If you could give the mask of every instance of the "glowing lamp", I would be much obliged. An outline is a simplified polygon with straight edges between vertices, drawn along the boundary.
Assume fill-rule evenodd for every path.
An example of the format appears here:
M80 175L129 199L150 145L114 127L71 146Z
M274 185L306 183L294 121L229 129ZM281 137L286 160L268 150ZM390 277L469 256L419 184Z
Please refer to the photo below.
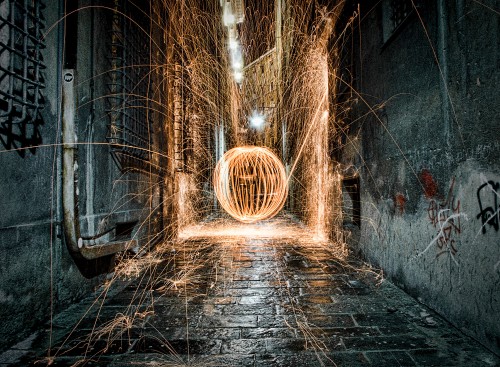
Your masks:
M229 42L229 46L230 50L237 50L239 46L238 41L237 41L234 39L230 39Z
M255 111L249 119L250 124L253 128L258 129L262 128L265 122L265 119L263 115L256 112Z
M224 9L223 17L223 21L225 26L228 27L234 24L235 24L236 19L234 14L233 14L231 10L230 3L226 3L226 5Z
M240 71L235 71L234 74L234 78L237 83L241 83L243 79L243 73Z
M239 70L242 69L242 65L243 66L241 61L238 60L233 62L233 67L235 70Z
M234 49L236 50L232 50L231 55L233 69L237 70L241 70L243 66L243 60L241 52L239 49Z
M288 192L287 181L285 169L281 161L273 152L266 148L253 146L243 146L234 148L225 153L216 166L214 174L214 187L217 198L223 209L234 218L245 223L250 223L270 218L274 216L283 208Z

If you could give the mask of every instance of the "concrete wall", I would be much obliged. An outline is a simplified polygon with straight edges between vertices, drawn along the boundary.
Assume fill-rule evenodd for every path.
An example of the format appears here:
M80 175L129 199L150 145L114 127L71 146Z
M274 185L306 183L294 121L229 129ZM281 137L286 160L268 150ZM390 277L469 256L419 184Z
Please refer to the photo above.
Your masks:
M500 353L500 239L499 225L500 195L500 105L498 86L500 81L499 26L500 17L492 9L498 9L499 1L468 2L470 1L422 1L418 16L414 11L388 41L384 41L384 7L389 1L383 1L373 9L371 2L362 2L361 27L353 32L353 51L354 79L353 111L342 159L345 167L354 166L360 178L361 194L361 232L353 231L353 248L371 262L381 267L386 275L410 293L442 314L456 326L479 340L496 353Z
M46 23L46 30L53 25L45 40L46 47L43 51L45 87L43 91L45 106L42 112L42 120L37 128L40 136L34 149L15 150L3 143L0 147L0 305L0 351L29 335L33 329L50 320L50 315L89 294L99 282L100 278L87 279L80 273L63 240L61 193L61 129L60 125L61 83L60 78L64 64L62 22L58 23L62 11L57 2L45 2L47 6L43 13ZM88 8L78 13L78 32L68 36L67 42L77 43L77 56L70 68L75 68L77 101L76 124L78 143L78 167L79 213L82 236L90 236L124 222L136 221L140 224L131 232L141 245L148 244L160 224L158 216L146 217L153 207L161 213L159 175L152 173L122 172L112 159L107 141L109 120L105 98L109 91L105 73L110 69L109 59L104 55L109 55L109 14L102 10ZM113 264L113 258L106 258L101 264L94 263L102 273ZM2 131L0 136L4 142L10 136ZM108 235L109 240L116 235L115 231ZM88 3L81 1L79 5L83 8ZM31 131L24 134L29 139ZM162 133L155 125L155 132ZM156 156L156 165L161 162ZM150 98L157 97L151 92ZM140 227L150 232L141 231ZM157 87L155 91L164 89Z
M84 280L77 270L58 236L61 233L56 221L57 211L57 148L54 144L59 141L58 119L59 109L59 88L58 77L60 72L62 55L59 46L59 35L57 27L47 35L46 43L47 47L43 52L44 61L47 68L45 72L46 87L43 93L45 97L45 107L42 113L43 121L38 127L40 137L38 144L44 145L31 150L25 150L24 158L17 151L7 150L5 146L1 145L0 162L1 171L0 190L2 197L0 204L0 314L2 325L0 332L0 349L6 347L19 337L26 336L30 329L42 321L48 319L52 301L54 309L77 298L90 289L95 282ZM51 6L45 11L46 25L52 25L59 17L59 10L57 6Z

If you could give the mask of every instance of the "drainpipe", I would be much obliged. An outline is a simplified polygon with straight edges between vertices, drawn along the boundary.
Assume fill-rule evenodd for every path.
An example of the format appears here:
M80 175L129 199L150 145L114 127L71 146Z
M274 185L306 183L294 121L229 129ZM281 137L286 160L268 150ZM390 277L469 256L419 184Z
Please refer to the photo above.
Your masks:
M107 242L92 244L90 239L94 240L100 235L82 238L80 230L80 226L78 212L78 183L77 174L78 168L77 159L78 145L75 122L76 107L75 88L74 84L75 76L74 70L63 70L62 107L62 197L63 214L64 235L67 246L72 256L81 259L92 260L125 251L138 245L136 240Z
M447 0L438 0L437 4L438 20L438 59L441 69L441 88L440 88L442 104L442 110L444 133L447 146L450 147L451 141L450 142L451 134L451 112L450 99L448 85L449 76L448 61L447 39L448 37L448 16L446 6Z
M462 96L467 96L468 92L468 86L467 81L468 77L467 58L468 60L467 51L466 25L465 14L465 0L457 0L456 6L457 8L457 20L459 49L461 50L461 56L460 60L461 64L461 86Z

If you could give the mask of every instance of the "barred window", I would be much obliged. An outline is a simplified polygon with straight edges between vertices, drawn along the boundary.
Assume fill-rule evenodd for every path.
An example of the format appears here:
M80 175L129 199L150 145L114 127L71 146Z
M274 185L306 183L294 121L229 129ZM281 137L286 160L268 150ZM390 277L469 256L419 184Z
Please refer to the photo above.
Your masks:
M108 104L109 108L108 112L110 119L108 140L111 145L111 152L122 172L129 169L145 169L150 161L151 157L150 149L152 141L152 120L150 116L151 103L148 99L148 93L150 89L150 59L149 22L146 16L149 12L149 5L145 2L140 2L113 0L114 11L110 33L111 44L110 55L111 70L108 83L109 89ZM144 7L148 9L140 9Z
M394 31L397 27L403 23L403 22L408 16L412 10L412 5L411 0L392 0L390 5L391 7L391 12L390 19L392 22L392 31Z
M191 91L187 86L191 85L189 73L186 72L186 56L183 52L179 52L174 68L174 93L173 97L174 117L174 144L175 162L176 170L180 172L189 172L193 151L193 136L191 128L195 122L194 121L198 118L193 108L193 97Z
M403 25L410 16L414 12L415 8L421 7L422 0L384 0L382 4L383 20L383 24L384 42L387 42Z
M0 140L6 149L30 148L31 152L34 153L37 145L41 143L41 135L38 128L42 123L40 112L44 105L44 99L42 93L44 86L43 72L44 66L41 52L44 47L42 32L44 28L44 20L42 11L45 7L43 1L37 0L2 0L0 4ZM25 157L26 150L22 149L18 150L20 156Z

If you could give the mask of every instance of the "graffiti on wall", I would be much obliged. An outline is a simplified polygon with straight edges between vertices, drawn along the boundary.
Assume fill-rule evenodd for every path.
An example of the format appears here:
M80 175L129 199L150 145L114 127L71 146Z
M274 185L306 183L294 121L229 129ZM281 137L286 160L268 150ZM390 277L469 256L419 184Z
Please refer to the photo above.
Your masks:
M453 255L457 254L456 239L461 232L461 218L463 215L460 211L460 201L456 196L454 190L455 182L455 178L453 178L448 191L446 198L440 201L434 198L430 200L428 208L428 216L432 225L437 231L435 238L431 244L435 242L438 248L443 251L440 253L449 252Z
M423 169L420 173L420 181L424 190L424 194L426 198L432 198L436 196L438 190L438 186L432 175L429 170L425 169Z
M402 215L405 211L405 208L407 200L404 194L401 193L397 193L394 197L394 205L396 214Z
M484 178L484 183L480 185L477 191L477 198L480 211L476 218L481 218L482 226L482 231L483 235L487 232L487 228L493 227L494 230L498 232L500 223L500 202L499 198L500 194L500 182L495 182L491 180L487 181Z

